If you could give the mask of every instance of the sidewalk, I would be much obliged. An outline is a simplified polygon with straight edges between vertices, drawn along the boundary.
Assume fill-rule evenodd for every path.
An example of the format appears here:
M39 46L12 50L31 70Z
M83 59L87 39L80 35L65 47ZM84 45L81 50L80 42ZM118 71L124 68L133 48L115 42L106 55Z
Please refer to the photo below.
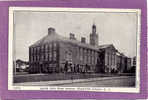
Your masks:
M119 77L103 77L95 78L81 79L68 80L64 80L50 81L45 81L35 82L31 82L17 83L13 84L16 86L53 86L65 84L78 83L88 82L99 81L107 80L120 79L132 77L133 78L136 76L121 76Z

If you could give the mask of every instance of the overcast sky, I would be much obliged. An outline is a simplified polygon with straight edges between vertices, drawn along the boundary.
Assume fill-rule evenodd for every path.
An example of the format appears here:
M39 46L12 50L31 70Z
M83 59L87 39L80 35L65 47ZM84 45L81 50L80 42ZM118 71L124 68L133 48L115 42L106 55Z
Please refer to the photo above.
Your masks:
M119 51L124 53L126 55L131 57L136 56L136 24L137 18L136 13L104 13L102 12L92 13L64 12L40 12L22 11L16 12L14 12L15 28L15 33L16 55L16 59L20 59L28 61L29 59L29 49L28 47L43 37L48 34L48 28L51 27L55 28L57 33L63 36L68 37L70 32L74 33L78 41L82 36L84 37L85 35L86 39L86 40L89 44L89 36L92 30L92 24L95 23L97 28L97 32L99 36L99 45L106 44L113 44Z

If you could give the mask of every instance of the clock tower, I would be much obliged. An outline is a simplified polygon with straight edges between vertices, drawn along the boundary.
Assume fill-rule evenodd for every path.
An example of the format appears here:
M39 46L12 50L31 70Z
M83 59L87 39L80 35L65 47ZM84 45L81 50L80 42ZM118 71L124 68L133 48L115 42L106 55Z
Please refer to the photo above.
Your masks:
M96 25L94 23L92 26L92 33L90 35L90 45L97 46L98 46L98 34L96 32Z

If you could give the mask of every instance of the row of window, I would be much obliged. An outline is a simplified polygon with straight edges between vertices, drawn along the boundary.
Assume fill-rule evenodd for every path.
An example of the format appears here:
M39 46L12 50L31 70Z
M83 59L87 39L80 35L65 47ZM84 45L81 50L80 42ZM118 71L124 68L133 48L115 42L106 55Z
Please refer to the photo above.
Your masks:
M82 60L82 63L94 64L98 63L97 62L98 53L96 51L83 48L79 48L79 49L78 53L79 51L78 55L80 59L81 62Z
M51 68L52 67L56 67L58 65L56 64L50 63L52 64L43 64L44 68L46 67L47 69L47 67ZM40 69L40 65L36 64L38 65L33 64L35 65L31 65L31 67L33 67L37 69L37 68Z
M31 55L30 58L30 62L34 62L45 61L56 61L57 59L57 52L56 51L52 51L54 52L45 53L41 55Z
M79 58L77 59L80 59L80 62L86 64L96 64L97 62L98 53L95 51L91 50L87 50L83 48L79 48L77 52L77 56L73 55L72 51L70 50L65 52L65 58L67 61L71 61L72 59L72 55Z
M30 54L38 54L42 52L48 52L53 50L57 50L57 43L53 42L54 43L47 44L40 46L30 48Z
M84 56L84 58L82 58L82 62L86 64L97 64L97 57L93 56Z
M78 54L79 53L83 55L87 55L90 56L93 55L91 56L97 55L97 51L87 49L83 48L79 48L78 50Z

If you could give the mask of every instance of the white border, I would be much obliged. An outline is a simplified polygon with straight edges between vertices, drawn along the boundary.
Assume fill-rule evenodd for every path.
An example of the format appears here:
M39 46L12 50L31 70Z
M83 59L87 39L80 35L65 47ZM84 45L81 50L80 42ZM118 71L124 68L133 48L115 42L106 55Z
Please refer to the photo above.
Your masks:
M141 20L141 10L139 9L113 9L95 8L59 8L41 7L9 7L9 31L8 50L8 90L52 90L50 91L54 90L75 91L88 91L105 92L124 92L135 93L139 93L140 91L140 44ZM12 29L14 28L13 23L13 12L16 11L63 11L70 12L68 11L78 12L76 11L82 12L80 11L87 12L130 12L137 13L138 17L137 25L138 23L137 30L137 58L136 75L136 87L134 88L125 88L107 87L61 87L45 86L13 86L13 50L13 38L14 40L13 34L12 34L14 30Z

